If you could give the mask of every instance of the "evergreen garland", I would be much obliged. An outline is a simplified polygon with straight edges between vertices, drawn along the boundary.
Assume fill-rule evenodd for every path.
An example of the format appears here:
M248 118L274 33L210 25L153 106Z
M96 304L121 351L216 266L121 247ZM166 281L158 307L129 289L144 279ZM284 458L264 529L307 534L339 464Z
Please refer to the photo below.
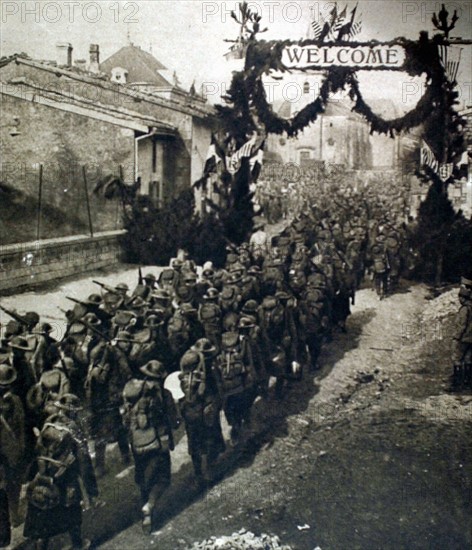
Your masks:
M394 136L424 123L424 137L440 162L454 162L464 150L464 141L461 129L465 126L465 122L454 109L458 96L455 90L455 82L449 82L439 56L438 46L449 45L448 33L438 34L430 39L427 32L421 32L418 41L409 40L403 37L385 42L374 40L363 42L340 40L329 42L307 39L296 41L291 40L273 41L256 40L255 33L244 46L245 62L243 71L235 72L225 100L230 106L216 106L225 131L241 145L247 134L254 130L253 118L255 114L267 133L286 134L292 138L319 117L325 110L330 94L347 88L350 97L354 104L352 110L366 118L373 132ZM387 120L374 112L362 95L356 73L358 69L335 67L326 70L326 76L316 100L307 105L290 120L277 115L267 100L262 77L274 71L291 72L283 63L282 56L285 48L292 46L311 46L345 46L351 48L363 46L375 47L401 45L405 51L405 61L401 68L382 67L383 70L402 71L413 77L426 76L426 88L417 105L403 116ZM447 12L441 13L439 20L447 22ZM317 67L313 65L296 71L305 72ZM364 68L361 70L379 70L376 68Z

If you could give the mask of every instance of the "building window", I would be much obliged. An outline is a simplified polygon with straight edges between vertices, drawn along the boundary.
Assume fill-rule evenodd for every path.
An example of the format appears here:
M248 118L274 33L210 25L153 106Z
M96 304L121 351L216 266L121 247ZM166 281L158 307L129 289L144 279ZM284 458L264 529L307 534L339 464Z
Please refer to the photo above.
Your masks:
M309 82L305 82L303 86L303 93L305 94L309 94L310 92L310 86Z
M301 151L300 150L299 155L300 162L308 160L310 160L311 156L311 155L310 151Z

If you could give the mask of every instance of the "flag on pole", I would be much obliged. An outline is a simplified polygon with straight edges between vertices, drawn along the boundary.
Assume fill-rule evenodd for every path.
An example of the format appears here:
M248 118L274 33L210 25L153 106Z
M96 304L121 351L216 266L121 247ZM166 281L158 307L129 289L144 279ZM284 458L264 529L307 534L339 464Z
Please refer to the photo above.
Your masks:
M338 39L338 34L342 27L347 23L346 19L347 11L347 6L345 6L343 10L332 20L332 23L329 36L332 39Z
M322 32L322 37L332 38L332 31L338 16L337 8L337 4L335 3L334 7L330 13Z
M438 45L438 51L441 63L445 71L447 77L450 82L456 81L458 71L462 52L463 48L453 45Z
M232 155L226 158L227 162L227 170L233 175L239 168L241 159L246 157L250 157L252 153L253 148L256 142L257 135L256 133L239 149Z
M429 167L436 173L438 173L439 167L439 162L437 161L435 156L428 144L424 140L421 149L421 165L425 165Z
M341 30L345 29L343 33L340 32L340 39L343 35L347 35L349 40L361 32L362 28L362 22L360 19L356 22L357 9L358 5L357 3L351 12L351 16L350 20Z
M313 36L314 40L318 40L321 35L323 30L322 20L320 17L320 21L314 20L311 23L311 28L313 32Z

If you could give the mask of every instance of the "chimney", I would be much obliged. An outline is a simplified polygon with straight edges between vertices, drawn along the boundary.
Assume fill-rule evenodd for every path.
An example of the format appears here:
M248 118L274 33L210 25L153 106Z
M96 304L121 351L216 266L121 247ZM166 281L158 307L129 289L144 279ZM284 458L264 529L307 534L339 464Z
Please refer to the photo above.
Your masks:
M89 51L89 71L94 73L98 73L99 71L99 45L97 44L90 44Z
M57 62L58 66L62 66L71 67L72 65L72 51L73 49L71 44L66 42L62 42L60 43L56 43L56 48Z

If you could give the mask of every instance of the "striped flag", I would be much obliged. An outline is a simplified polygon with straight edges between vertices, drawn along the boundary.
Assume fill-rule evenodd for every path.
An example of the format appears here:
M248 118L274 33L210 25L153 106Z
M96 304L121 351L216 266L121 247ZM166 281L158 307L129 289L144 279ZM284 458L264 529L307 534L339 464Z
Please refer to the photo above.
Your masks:
M358 5L356 5L351 12L351 15L349 20L344 16L344 22L338 31L337 40L348 39L352 38L358 34L362 29L362 21L355 21L357 9Z
M456 81L458 71L462 52L463 48L457 46L451 45L439 45L438 50L441 63L445 71L446 75L448 79L451 83Z
M233 175L239 168L240 162L242 158L249 157L251 156L253 148L256 142L257 135L255 132L254 135L239 149L232 155L228 157L226 157L227 161L227 170Z
M435 156L428 144L424 140L421 149L421 166L425 165L429 167L436 173L438 173L439 167L439 162L437 161Z
M362 31L362 21L356 21L352 23L351 28L348 34L349 38L352 38L358 34Z
M313 32L313 39L318 40L322 33L323 27L324 25L321 24L321 21L313 20L311 24L311 28Z
M339 15L337 15L333 22L331 26L330 33L329 37L332 39L336 39L339 38L338 35L339 32L347 22L346 18L347 12L347 6L346 6Z

